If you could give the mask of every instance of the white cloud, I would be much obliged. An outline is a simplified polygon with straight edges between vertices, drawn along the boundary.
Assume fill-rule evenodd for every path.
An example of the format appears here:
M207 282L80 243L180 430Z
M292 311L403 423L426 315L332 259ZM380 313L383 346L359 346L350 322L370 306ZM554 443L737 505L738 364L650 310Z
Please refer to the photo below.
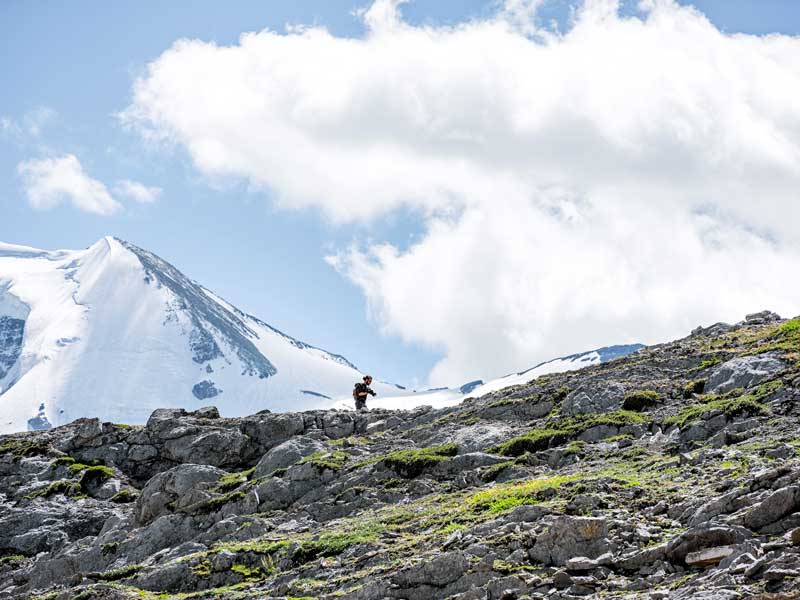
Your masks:
M147 204L157 201L163 191L161 187L147 186L139 182L128 180L119 180L114 188L114 192L119 196L127 197L137 202Z
M92 178L85 172L78 159L72 153L56 158L46 158L18 163L17 170L23 179L29 204L34 208L43 210L52 208L64 201L70 201L75 207L85 211L102 215L109 215L120 209L121 205L112 197L103 183Z
M343 252L331 261L364 290L375 318L385 331L445 350L445 357L430 376L433 384L497 375L560 354L615 342L660 340L680 335L698 323L740 318L745 312L766 307L797 314L800 282L796 275L800 246L800 41L799 37L731 35L718 31L699 11L662 0L641 3L642 17L622 17L614 0L586 0L569 31L560 35L537 27L537 0L511 0L491 19L451 27L413 26L402 21L397 0L378 0L363 15L369 29L364 39L339 38L320 28L296 28L284 34L268 31L243 35L238 45L223 47L194 40L180 40L158 58L136 84L124 120L152 139L184 146L204 176L241 178L273 191L284 208L318 208L336 222L377 219L402 206L416 208L425 221L426 235L405 251L384 244Z
M35 138L40 136L45 125L56 116L56 112L51 108L44 106L40 106L25 113L22 118L17 120L7 116L0 117L0 132L5 137L9 137L19 141L29 138Z

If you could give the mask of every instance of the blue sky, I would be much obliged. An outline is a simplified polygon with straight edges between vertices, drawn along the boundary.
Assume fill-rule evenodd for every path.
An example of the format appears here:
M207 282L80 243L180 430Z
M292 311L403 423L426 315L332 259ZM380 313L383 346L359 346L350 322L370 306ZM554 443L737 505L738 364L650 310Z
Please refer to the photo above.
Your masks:
M422 382L446 350L436 339L403 341L396 331L382 336L379 322L368 319L365 292L322 259L355 243L389 242L402 252L423 235L429 224L415 207L398 208L367 220L336 223L313 208L287 211L272 204L270 193L234 179L211 185L181 148L167 150L150 147L114 116L130 104L133 80L180 37L235 45L241 33L268 28L282 32L286 23L325 26L336 37L362 37L366 26L353 10L365 4L353 0L192 2L35 2L6 0L0 6L0 115L17 128L0 135L0 240L46 248L80 248L110 233L154 251L236 305L296 337L338 353L383 378L402 383ZM48 210L37 210L28 205L17 165L24 161L74 153L87 173L112 189L116 181L130 179L164 190L154 204L125 203L125 210L110 216L92 215L65 203ZM723 32L800 34L800 14L795 0L699 0L693 3ZM403 6L403 17L409 24L438 26L489 17L496 11L495 3L476 0L462 1L416 0ZM566 24L570 3L549 1L540 14ZM606 343L631 341L627 332ZM633 12L633 3L627 2L623 10ZM35 121L39 132L29 131ZM530 356L530 364L543 355Z

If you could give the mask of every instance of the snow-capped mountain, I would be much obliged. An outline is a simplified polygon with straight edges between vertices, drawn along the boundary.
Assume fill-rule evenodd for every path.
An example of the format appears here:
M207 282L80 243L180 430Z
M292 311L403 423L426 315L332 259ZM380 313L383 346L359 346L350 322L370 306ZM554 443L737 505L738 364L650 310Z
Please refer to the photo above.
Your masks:
M106 420L142 424L156 407L174 406L192 409L213 403L227 416L251 414L260 410L301 410L318 407L339 397L350 398L353 385L363 375L343 357L303 343L232 306L155 255L120 239L107 237L83 251L47 251L0 243L0 433L59 425L83 416L96 416ZM387 395L401 390L392 385L375 383L376 392Z
M529 369L486 382L479 380L472 381L457 388L444 388L414 392L391 393L372 402L373 406L394 409L406 409L424 405L429 405L438 408L455 405L469 397L478 397L508 387L527 383L540 376L551 373L557 373L580 369L588 366L607 362L616 358L626 356L644 347L641 343L628 345L616 345L554 359L539 364ZM344 403L340 401L334 404L338 407L343 407Z

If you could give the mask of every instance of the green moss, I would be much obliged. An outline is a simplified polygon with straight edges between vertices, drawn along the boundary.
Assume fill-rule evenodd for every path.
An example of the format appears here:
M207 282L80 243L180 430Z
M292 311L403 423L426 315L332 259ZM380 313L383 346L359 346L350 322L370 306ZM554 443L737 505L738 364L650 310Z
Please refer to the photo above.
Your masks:
M102 544L101 549L103 555L108 554L116 554L119 544L118 542L112 542L110 543Z
M508 460L488 467L481 472L481 479L486 482L490 482L495 481L500 474L508 468L513 466L516 462L512 460Z
M114 427L121 429L128 430L133 429L132 425L120 423L113 423Z
M469 426L476 424L480 422L480 418L476 416L468 419L464 421L464 425Z
M27 456L32 456L36 455L43 456L47 455L50 449L46 442L38 440L34 440L16 439L12 438L0 445L0 454L12 453L15 461Z
M696 394L702 394L705 388L706 383L706 379L698 379L690 381L684 386L683 391L683 397L686 399L692 398L691 397Z
M22 555L17 554L15 555L9 555L0 557L0 567L5 566L10 566L12 569L15 568L20 564L25 561L26 557Z
M714 357L716 358L706 359L701 362L695 370L701 370L715 366L722 363L722 359Z
M303 542L294 552L293 559L297 562L302 564L320 557L326 557L339 555L352 546L367 542L375 541L384 530L381 526L374 524L368 524L350 531L342 531L322 534L316 539Z
M89 486L102 484L104 482L115 475L112 469L108 467L100 465L95 466L91 466L83 470L80 482L80 485L82 489L86 490Z
M578 416L553 422L550 426L536 429L517 437L513 438L498 446L495 451L506 456L519 456L527 452L535 452L565 443L585 431L594 427L602 425L620 427L648 422L641 414L631 411L621 410L613 412Z
M61 456L54 460L52 464L53 467L62 466L69 466L75 463L75 459L69 456Z
M255 470L255 467L241 472L232 473L222 476L213 491L220 493L225 493L235 489L247 481L250 480Z
M99 574L94 578L100 581L110 582L113 581L117 581L130 578L142 570L145 566L138 564L130 565L117 569L104 572Z
M194 575L198 577L206 578L211 576L212 570L212 566L209 560L205 560L201 561L192 567L191 570Z
M665 423L678 425L681 429L685 429L692 424L702 419L705 414L713 412L720 412L730 417L746 414L766 414L769 408L760 401L778 390L783 385L779 380L757 386L750 394L743 394L743 390L739 389L732 390L724 395L720 396L712 394L700 397L699 402L685 407L675 415L666 419Z
M69 465L68 472L73 476L82 471L88 468L88 465L82 463L78 463L73 461L73 463Z
M302 459L299 464L311 463L321 471L326 469L335 470L339 470L345 465L349 458L348 454L342 451L335 451L331 452L317 452Z
M239 490L230 492L193 504L190 506L183 509L183 512L189 513L208 512L212 512L220 509L227 504L236 501L246 498L246 493Z
M275 477L279 478L283 477L286 473L288 469L286 468L280 468L275 470L267 477Z
M60 480L52 483L46 487L37 489L24 497L27 499L32 499L40 497L48 498L54 495L61 494L66 496L75 498L81 494L81 487L79 483L66 480Z
M563 451L563 455L567 456L576 455L580 455L584 453L586 443L582 441L571 441L566 447ZM621 435L617 437L622 437Z
M131 490L127 488L123 488L113 496L110 499L111 502L116 503L127 503L134 502L137 498L137 494Z
M243 577L246 582L254 583L262 580L266 578L267 574L263 573L260 568L252 568L242 564L235 564L231 567L231 571L237 573Z
M467 505L472 509L478 512L487 512L493 514L501 513L521 505L540 503L544 498L543 493L547 490L556 490L566 483L578 480L580 476L574 475L572 476L557 476L539 479L508 485L499 485L484 491L478 492L467 499Z
M417 449L410 449L393 452L380 459L387 467L393 470L403 477L410 479L418 476L431 467L457 454L459 448L455 443Z
M661 400L661 396L658 392L651 390L642 390L630 393L625 396L622 407L624 410L639 411L645 410L655 405Z

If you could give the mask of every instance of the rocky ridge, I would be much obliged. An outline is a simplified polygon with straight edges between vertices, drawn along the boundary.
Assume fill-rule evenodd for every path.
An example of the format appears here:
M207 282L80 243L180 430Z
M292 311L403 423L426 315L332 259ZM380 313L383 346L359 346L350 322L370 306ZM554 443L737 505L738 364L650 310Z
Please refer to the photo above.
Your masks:
M223 418L213 406L190 413L176 408L156 410L144 427L82 419L55 429L0 437L0 598L78 599L169 598L275 598L455 600L610 598L791 600L800 595L800 318L787 321L765 311L738 324L696 329L690 336L580 371L549 375L444 409L419 408L412 411L318 411Z

